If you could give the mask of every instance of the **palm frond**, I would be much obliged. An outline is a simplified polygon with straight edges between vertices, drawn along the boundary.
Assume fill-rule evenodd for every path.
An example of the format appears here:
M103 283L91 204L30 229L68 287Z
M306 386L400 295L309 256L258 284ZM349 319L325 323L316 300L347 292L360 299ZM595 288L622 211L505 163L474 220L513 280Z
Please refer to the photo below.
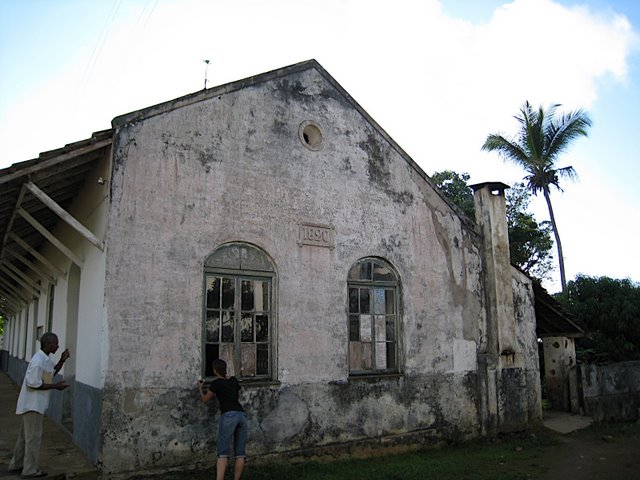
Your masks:
M545 132L548 146L548 150L547 154L552 158L556 158L567 149L573 140L581 136L588 137L587 129L593 124L588 114L581 109L564 114L551 122Z
M490 134L487 137L481 149L490 152L497 152L504 160L512 162L523 167L527 164L528 154L516 141L508 139L502 135L498 134Z
M556 173L559 178L561 178L573 181L578 181L579 178L577 173L573 167L572 166L568 166L556 170Z

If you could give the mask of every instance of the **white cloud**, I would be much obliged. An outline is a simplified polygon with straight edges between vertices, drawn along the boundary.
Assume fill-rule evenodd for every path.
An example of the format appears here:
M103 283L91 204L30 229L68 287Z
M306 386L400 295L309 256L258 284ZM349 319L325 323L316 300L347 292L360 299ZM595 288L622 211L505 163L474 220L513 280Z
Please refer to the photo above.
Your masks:
M329 0L322 2L303 0L211 2L203 0L123 2L86 42L84 56L76 66L55 77L43 79L37 89L20 93L11 109L0 112L0 141L4 147L0 167L89 136L92 131L110 127L112 117L202 89L206 59L210 59L209 86L224 83L315 57L428 173L445 169L470 172L472 181L500 180L510 184L523 176L518 169L505 165L497 156L479 152L487 134L497 131L513 132L516 126L513 118L524 100L544 104L560 102L570 108L594 106L604 81L617 85L628 80L628 59L638 46L638 39L627 19L610 12L596 12L583 7L566 7L549 0L515 0L497 9L487 22L479 24L447 16L437 0ZM586 262L588 253L575 253L584 242L584 224L571 223L563 210L578 212L585 193L595 186L589 174L589 163L599 159L581 158L573 164L584 178L579 189L571 190L557 200L563 237L567 236L568 267ZM637 214L637 198L625 205L615 204L620 215ZM608 198L615 198L614 186L597 185ZM603 206L591 199L589 208L599 212ZM633 271L640 277L640 269L636 264Z

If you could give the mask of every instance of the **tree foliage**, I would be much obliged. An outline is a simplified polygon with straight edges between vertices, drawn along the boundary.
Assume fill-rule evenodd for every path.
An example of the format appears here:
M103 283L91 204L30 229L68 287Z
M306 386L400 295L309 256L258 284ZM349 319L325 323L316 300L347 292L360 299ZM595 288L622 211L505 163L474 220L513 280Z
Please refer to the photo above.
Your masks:
M465 213L470 219L475 219L475 211L473 191L468 185L468 181L471 176L467 173L459 173L449 170L445 170L441 172L435 172L431 178L445 195L449 199Z
M587 131L592 123L587 113L582 110L577 110L562 114L557 113L558 103L545 110L542 106L535 110L527 100L523 105L515 118L521 125L515 137L509 139L501 134L489 134L481 148L486 151L497 152L503 159L519 166L526 172L524 179L532 194L542 193L546 201L557 246L562 289L566 289L566 281L562 247L550 198L551 185L560 189L560 178L575 179L576 173L572 166L560 168L556 165L559 158L568 148L573 141L581 136L587 136Z
M633 360L640 360L640 285L628 279L614 279L607 277L593 277L578 275L574 280L569 282L565 291L557 295L558 301L586 327L586 337L577 339L578 358L582 361L588 363L613 362Z
M511 263L530 275L541 280L547 277L552 268L552 261L551 250L553 244L551 238L551 226L549 222L538 223L532 214L527 211L530 201L530 194L527 188L522 184L516 184L510 189L506 191L507 217ZM445 195L449 199L471 218L475 219L475 208L472 188L468 187L469 174L447 170L440 172L436 172L432 175L432 179Z
M528 210L531 195L527 188L524 184L520 183L512 186L506 193L508 231L511 262L529 275L540 280L548 278L553 268L552 262L553 258L551 253L553 242L551 237L552 231L551 223L547 221L538 223L533 215Z

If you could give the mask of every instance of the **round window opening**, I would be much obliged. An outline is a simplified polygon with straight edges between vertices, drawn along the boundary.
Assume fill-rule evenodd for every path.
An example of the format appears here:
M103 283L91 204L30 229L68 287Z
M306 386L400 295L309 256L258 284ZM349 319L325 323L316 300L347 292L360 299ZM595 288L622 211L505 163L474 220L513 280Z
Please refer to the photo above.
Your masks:
M305 146L311 150L319 150L322 146L323 139L321 130L318 124L314 122L310 121L304 121L300 126L299 131L299 135L300 139Z

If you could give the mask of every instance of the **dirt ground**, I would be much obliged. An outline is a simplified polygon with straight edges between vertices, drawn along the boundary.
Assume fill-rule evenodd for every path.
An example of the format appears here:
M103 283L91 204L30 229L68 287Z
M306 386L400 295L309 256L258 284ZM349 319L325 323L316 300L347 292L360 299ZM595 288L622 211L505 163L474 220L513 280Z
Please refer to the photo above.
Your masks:
M559 445L544 449L544 453L539 459L540 463L549 469L547 473L539 479L542 480L640 480L640 436L636 435L626 436L604 433L597 430L588 429L577 431L567 435L558 435Z

